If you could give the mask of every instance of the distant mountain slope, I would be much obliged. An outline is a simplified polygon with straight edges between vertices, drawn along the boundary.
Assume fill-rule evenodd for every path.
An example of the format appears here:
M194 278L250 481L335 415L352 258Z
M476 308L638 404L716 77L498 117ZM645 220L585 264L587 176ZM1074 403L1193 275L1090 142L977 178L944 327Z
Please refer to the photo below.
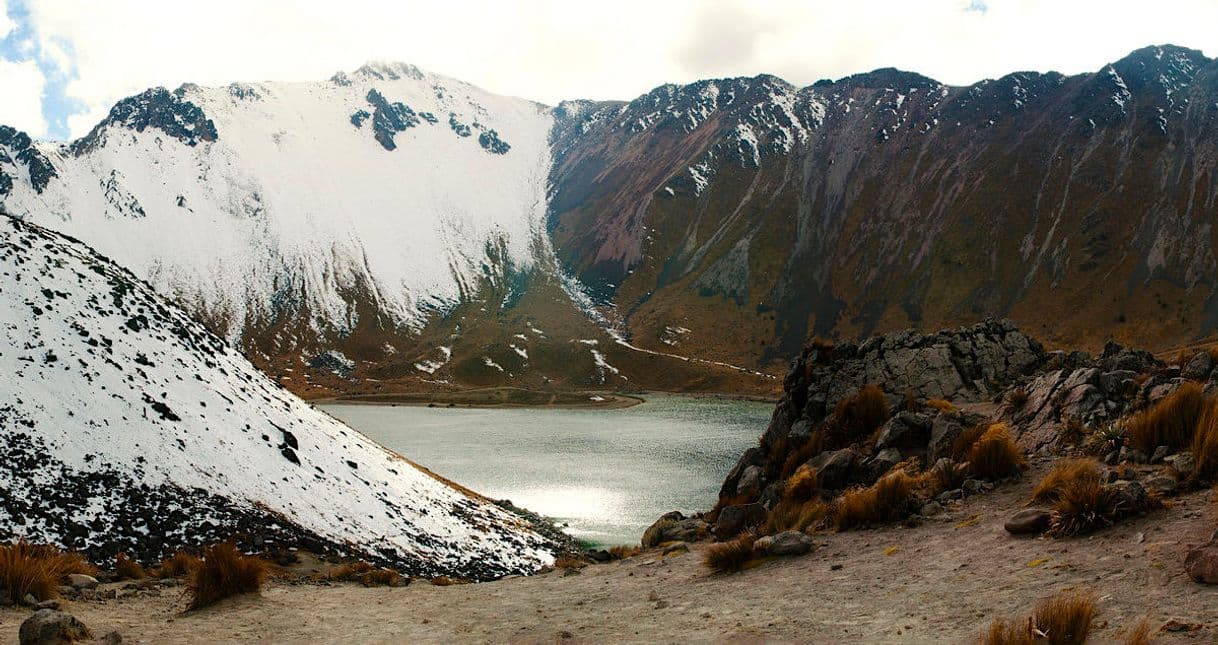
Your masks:
M1193 50L1168 46L1142 49L1092 74L1018 73L966 87L950 87L916 74L887 69L797 88L768 76L664 86L629 103L572 102L557 108L550 227L559 258L614 312L639 346L661 348L677 340L681 351L747 365L774 365L790 359L811 335L851 337L906 327L938 328L991 316L1010 316L1046 340L1099 346L1108 335L1160 348L1210 332L1218 323L1214 229L1218 200L1218 63Z
M133 271L242 348L250 359L300 394L490 386L773 391L784 365L812 335L852 338L905 327L938 328L1007 316L1048 343L1097 348L1108 338L1159 349L1188 342L1218 327L1218 238L1218 63L1191 49L1147 47L1090 74L1018 73L955 88L917 74L887 68L800 88L770 75L661 86L629 102L567 101L554 108L487 92L404 64L372 64L320 83L265 83L155 90L121 101L90 135L68 145L39 142L0 127L0 209L82 238Z
M280 388L224 342L127 272L79 242L10 217L0 217L0 461L0 539L48 540L101 557L123 551L154 559L183 545L204 543L238 534L265 546L305 545L389 562L425 575L448 574L480 579L533 570L552 560L553 545L529 529L521 519L484 500L453 489Z

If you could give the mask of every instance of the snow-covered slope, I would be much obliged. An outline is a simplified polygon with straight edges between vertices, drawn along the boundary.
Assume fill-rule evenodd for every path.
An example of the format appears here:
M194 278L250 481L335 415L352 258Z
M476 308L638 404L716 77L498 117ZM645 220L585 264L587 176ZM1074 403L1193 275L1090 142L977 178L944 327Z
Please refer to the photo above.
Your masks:
M450 306L482 279L498 280L533 263L532 247L543 228L551 119L548 108L528 101L494 95L459 81L426 73L408 64L372 64L323 82L238 84L210 89L188 84L172 92L158 88L120 102L90 135L70 145L37 142L33 147L48 159L57 176L39 185L18 171L6 197L0 188L0 201L7 212L80 238L175 299L233 340L248 327L279 334L264 349L321 348L317 339L342 337L360 324L359 316L375 316L381 328L418 328L430 310Z
M417 572L482 578L533 570L551 560L552 544L526 527L521 519L488 502L457 491L281 389L225 343L129 273L77 241L10 217L0 217L0 461L0 541L18 536L51 541L101 557L121 550L153 558L179 547L242 534L255 545L307 544L389 562Z

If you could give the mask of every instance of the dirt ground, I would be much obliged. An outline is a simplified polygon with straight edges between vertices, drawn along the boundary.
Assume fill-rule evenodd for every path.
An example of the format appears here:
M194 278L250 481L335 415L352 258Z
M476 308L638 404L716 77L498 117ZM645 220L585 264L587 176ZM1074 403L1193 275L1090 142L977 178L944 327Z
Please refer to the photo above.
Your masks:
M174 589L157 597L68 603L64 606L100 635L117 628L127 642L339 642L352 643L427 642L666 642L965 643L974 641L994 615L1025 615L1039 598L1069 587L1095 590L1100 612L1091 642L1116 642L1145 615L1158 627L1170 619L1193 626L1194 631L1156 633L1156 642L1218 643L1218 586L1195 585L1185 574L1181 564L1188 546L1205 541L1218 524L1211 490L1176 498L1170 508L1083 539L1012 538L1001 528L1005 518L1022 505L1036 477L1033 472L1018 482L970 499L919 526L817 535L823 546L808 556L763 562L737 575L710 575L701 563L701 545L686 554L662 558L655 551L619 562L483 584L441 587L418 581L405 588L365 588L351 584L324 586L274 583L259 596L240 597L199 612L183 614L184 601ZM18 626L28 611L0 610L0 642L15 642Z

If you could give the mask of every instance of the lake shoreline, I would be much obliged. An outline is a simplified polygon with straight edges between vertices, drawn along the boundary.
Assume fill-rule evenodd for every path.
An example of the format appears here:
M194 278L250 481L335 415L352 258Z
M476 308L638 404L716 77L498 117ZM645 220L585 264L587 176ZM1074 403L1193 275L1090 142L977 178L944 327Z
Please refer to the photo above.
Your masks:
M777 402L777 397L706 392L675 392L645 391L637 392L573 391L549 392L519 388L483 388L437 392L401 392L345 395L313 399L308 402L314 405L354 405L428 407L438 408L521 409L624 409L644 403L652 396L676 396L707 400L742 401L773 404Z

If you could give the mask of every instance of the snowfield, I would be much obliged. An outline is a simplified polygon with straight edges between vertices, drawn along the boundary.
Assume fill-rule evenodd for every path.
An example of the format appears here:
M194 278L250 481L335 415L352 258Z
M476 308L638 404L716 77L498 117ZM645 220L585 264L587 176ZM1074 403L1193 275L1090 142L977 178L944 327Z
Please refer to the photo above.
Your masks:
M550 155L547 140L553 117L547 107L521 99L501 96L400 63L371 64L323 82L235 84L221 88L186 85L173 93L151 91L120 103L89 137L72 145L35 143L58 173L41 192L19 180L2 204L8 213L80 238L236 340L247 325L267 326L278 319L307 316L314 332L342 335L358 323L356 300L370 304L394 326L417 329L429 312L449 306L481 279L500 280L508 269L532 266L534 241L543 231Z
M461 493L280 388L223 341L129 273L79 242L11 217L0 217L0 459L0 541L17 537L50 541L101 557L123 550L150 558L236 532L255 532L268 543L303 544L393 564L419 574L446 574L481 579L534 570L552 561L552 544L528 528L520 518L484 500Z

